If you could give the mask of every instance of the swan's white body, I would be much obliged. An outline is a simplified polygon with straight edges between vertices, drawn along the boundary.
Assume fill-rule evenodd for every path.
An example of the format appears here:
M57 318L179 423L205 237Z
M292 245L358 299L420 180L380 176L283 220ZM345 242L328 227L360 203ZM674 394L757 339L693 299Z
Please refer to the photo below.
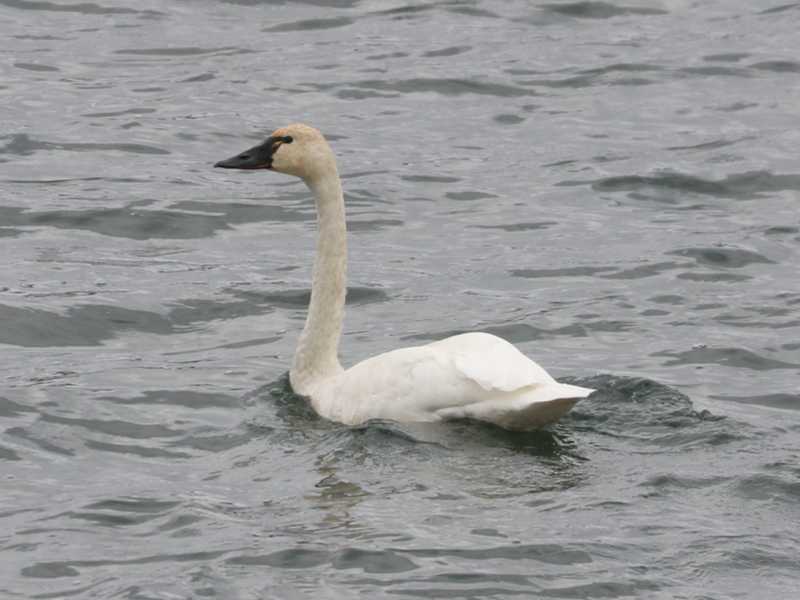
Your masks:
M507 341L491 334L475 332L454 336L427 345L398 349L365 360L346 370L313 383L306 390L316 411L329 419L350 424L357 424L373 418L410 422L465 418L487 421L509 429L532 429L555 421L569 410L577 400L588 395L593 390L559 383Z
M290 369L290 382L296 393L309 397L313 407L323 417L353 426L375 418L408 422L468 418L490 422L508 429L527 430L554 422L594 390L557 382L545 370L503 339L487 333L465 333L426 345L395 350L365 360L344 371L338 360L338 347L343 321L346 286L346 226L343 194L333 154L320 132L307 126L296 124L277 130L264 144L216 165L229 168L268 168L301 177L315 195L319 233L308 316Z

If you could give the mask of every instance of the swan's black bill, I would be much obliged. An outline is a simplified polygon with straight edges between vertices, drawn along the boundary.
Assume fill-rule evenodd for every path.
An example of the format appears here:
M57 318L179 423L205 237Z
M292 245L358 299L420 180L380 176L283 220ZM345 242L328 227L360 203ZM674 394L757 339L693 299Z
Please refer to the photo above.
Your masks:
M253 147L233 157L215 163L215 167L234 169L269 169L272 165L272 158L274 153L281 141L270 137L263 143Z
M294 139L290 136L269 137L264 142L228 159L217 162L214 166L217 167L235 169L270 169L272 166L272 159L279 146L284 143L292 143Z

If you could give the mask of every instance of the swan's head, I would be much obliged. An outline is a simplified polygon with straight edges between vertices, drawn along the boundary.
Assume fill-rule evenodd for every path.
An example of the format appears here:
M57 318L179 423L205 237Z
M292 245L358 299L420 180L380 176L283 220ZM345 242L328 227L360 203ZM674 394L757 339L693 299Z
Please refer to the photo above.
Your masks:
M317 129L303 124L292 124L276 130L262 143L228 159L215 163L215 167L252 170L257 169L267 169L299 177L307 181L312 181L336 169L334 156L326 140Z

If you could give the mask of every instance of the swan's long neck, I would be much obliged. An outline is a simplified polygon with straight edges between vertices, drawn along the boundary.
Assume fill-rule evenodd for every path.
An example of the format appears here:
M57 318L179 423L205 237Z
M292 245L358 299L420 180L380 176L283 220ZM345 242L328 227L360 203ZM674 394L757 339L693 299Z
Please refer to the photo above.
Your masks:
M290 373L290 379L294 392L309 396L317 383L341 372L342 368L338 359L338 346L341 334L345 306L347 249L345 212L342 188L337 171L334 167L323 176L306 182L315 197L317 211L318 237L312 279L311 297L306 322L298 343Z

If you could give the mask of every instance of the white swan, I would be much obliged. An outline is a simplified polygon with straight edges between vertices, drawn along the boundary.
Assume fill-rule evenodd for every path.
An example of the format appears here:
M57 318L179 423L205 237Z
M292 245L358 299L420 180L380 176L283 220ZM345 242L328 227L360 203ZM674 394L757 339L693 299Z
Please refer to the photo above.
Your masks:
M359 424L371 419L387 419L406 422L469 418L489 422L511 430L528 430L556 421L581 399L595 390L557 382L545 370L503 339L486 333L465 333L426 345L395 350L365 360L346 370L338 362L338 346L341 334L346 292L346 226L343 194L334 156L327 142L318 130L303 124L293 124L277 130L263 143L231 158L215 163L216 167L239 169L268 169L300 177L314 194L318 216L318 237L311 296L306 323L300 336L290 372L290 381L294 392L309 398L316 412L328 419L351 425Z

